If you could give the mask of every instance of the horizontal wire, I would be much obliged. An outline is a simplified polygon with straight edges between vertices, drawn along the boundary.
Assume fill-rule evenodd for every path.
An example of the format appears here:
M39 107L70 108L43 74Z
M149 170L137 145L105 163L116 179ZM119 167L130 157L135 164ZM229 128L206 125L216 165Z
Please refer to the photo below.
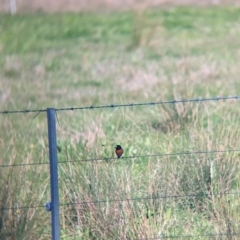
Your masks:
M194 102L198 103L202 102L211 101L228 100L232 99L239 100L240 96L236 95L236 96L221 97L201 98L190 99L174 100L169 100L152 102L140 103L119 104L102 105L94 106L94 105L82 107L75 107L59 108L55 108L56 111L64 111L83 110L91 110L95 109L112 108L125 107L129 107L131 108L135 106L152 106L166 104L174 104L181 103ZM22 113L41 112L45 112L48 110L46 109L38 109L30 110L32 109L28 109L26 110L8 110L0 111L0 114L5 114Z
M168 199L172 198L177 199L191 197L210 197L214 196L215 197L219 196L234 195L240 195L240 192L222 192L224 193L206 194L195 194L175 195L168 195L164 196L148 197L135 198L119 199L101 200L91 201L73 202L65 203L59 203L59 206L69 206L73 205L90 204L99 204L103 203L120 202L140 201L164 199ZM43 205L38 205L34 206L10 207L1 208L1 210L5 210L24 209L37 208L41 208L46 207Z
M0 167L4 167L2 168L7 167L18 167L25 166L40 165L49 164L49 162L39 162L35 163L24 163L20 164L22 163L16 164L8 164L0 165Z
M164 153L145 155L137 155L125 157L121 157L121 159L125 159L142 158L160 157L169 156L174 156L187 155L202 154L206 154L225 153L236 152L240 152L240 149L228 149L226 150L218 150L202 151L184 152L168 153ZM115 157L111 157L109 158L105 158L79 159L62 161L58 161L58 164L70 163L75 162L88 162L101 161L106 160L104 161L115 160L119 160L119 159ZM0 167L18 167L25 166L38 165L49 164L49 162L36 162L38 163L34 163L12 164L0 165Z
M153 102L141 103L120 104L102 105L96 106L80 107L62 108L57 108L56 111L77 110L91 109L110 108L125 107L144 106L151 106L165 104L173 104L191 102L195 102L200 103L198 102L213 101L225 100L236 99L240 99L240 96L231 96L227 97L221 97L203 98L190 99L174 100L169 100Z
M25 209L40 208L44 208L47 206L43 205L35 205L31 206L27 206L13 207L4 207L0 209L4 211L8 210L12 210Z
M24 114L37 112L39 113L41 112L45 112L48 110L46 109L27 109L25 110L6 110L0 111L0 114L9 114L22 113L26 113Z
M84 204L97 204L106 203L117 202L136 201L152 200L165 199L173 198L175 199L191 197L210 197L215 196L213 197L228 195L240 195L240 192L234 192L236 193L229 192L225 192L227 193L206 194L195 194L177 195L168 195L164 196L148 197L135 198L123 199L117 199L103 200L89 201L64 203L60 203L59 206L79 205Z
M154 238L139 238L134 240L150 240L167 239L171 239L186 238L190 238L192 239L202 237L215 237L219 236L217 237L224 236L240 236L240 233L221 233L217 234L210 234L188 235L180 235L176 236L172 235L168 235Z
M125 159L142 158L155 157L172 156L185 155L204 154L208 154L221 153L240 152L240 149L228 149L226 150L218 150L202 151L184 152L168 153L164 153L145 155L137 155L133 156L121 157L121 159ZM60 161L58 162L59 164L73 162L88 162L101 161L106 160L104 161L115 160L120 160L117 158L112 157L108 158L99 158L93 159L95 158L89 159L78 159L72 160Z

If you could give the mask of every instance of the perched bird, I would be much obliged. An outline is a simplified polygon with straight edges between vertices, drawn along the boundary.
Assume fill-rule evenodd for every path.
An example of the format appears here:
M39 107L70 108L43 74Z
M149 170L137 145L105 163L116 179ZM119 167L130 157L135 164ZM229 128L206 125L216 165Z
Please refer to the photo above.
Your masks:
M120 158L122 155L124 151L120 145L116 145L115 150L116 148L115 152L118 158Z

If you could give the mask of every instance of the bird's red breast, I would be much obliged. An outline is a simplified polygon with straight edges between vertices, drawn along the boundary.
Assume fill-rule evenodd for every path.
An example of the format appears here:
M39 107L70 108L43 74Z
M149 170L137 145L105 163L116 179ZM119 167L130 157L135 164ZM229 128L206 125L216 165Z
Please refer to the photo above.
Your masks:
M118 145L114 148L116 149L115 152L118 158L120 158L122 155L124 151L120 145Z

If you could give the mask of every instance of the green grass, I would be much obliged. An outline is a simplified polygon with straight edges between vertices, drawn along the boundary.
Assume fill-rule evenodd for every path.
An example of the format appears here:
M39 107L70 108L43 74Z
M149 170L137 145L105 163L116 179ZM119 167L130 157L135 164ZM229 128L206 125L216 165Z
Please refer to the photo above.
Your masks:
M58 112L59 123L57 125L58 145L62 150L58 153L59 167L59 190L61 203L84 202L60 206L61 239L140 239L184 235L225 234L221 239L231 239L229 234L239 232L239 205L238 194L206 197L205 193L239 192L239 155L235 152L138 158L139 155L205 150L238 149L240 132L238 100L228 100L215 102L160 105L144 107L87 110L64 112ZM185 7L172 7L168 9L154 9L141 12L62 14L10 15L0 15L0 88L1 110L33 109L51 107L67 107L155 101L206 97L239 95L240 89L239 75L240 47L240 9L232 7L213 7L207 8ZM47 116L43 113L37 116L30 114L1 115L0 164L48 162ZM0 167L0 208L35 205L42 206L50 199L49 172L48 164L20 167ZM50 214L43 208L25 209L0 211L0 238L50 239ZM108 161L109 157L114 157L114 147L118 143L124 147L124 156L136 156L136 158ZM90 162L65 162L75 160L100 158L105 160ZM180 198L158 198L177 195L199 195ZM114 199L139 199L132 201L108 201ZM213 239L200 236L196 239ZM92 203L99 200L107 201L100 203Z

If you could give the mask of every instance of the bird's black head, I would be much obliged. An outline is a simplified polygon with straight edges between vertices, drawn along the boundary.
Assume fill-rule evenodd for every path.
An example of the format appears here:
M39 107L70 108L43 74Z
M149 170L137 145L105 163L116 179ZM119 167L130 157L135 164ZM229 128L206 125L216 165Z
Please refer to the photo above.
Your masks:
M116 147L116 150L119 150L123 148L119 145L116 145L115 149Z

